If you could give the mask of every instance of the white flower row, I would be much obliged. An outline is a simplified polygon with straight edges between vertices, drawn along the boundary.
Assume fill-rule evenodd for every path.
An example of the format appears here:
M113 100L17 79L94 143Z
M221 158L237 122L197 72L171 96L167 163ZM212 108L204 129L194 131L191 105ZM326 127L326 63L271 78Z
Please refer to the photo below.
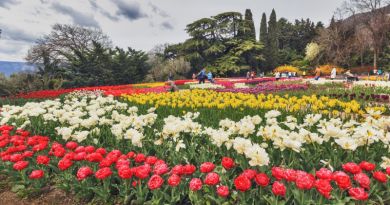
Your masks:
M208 83L205 83L201 84L190 84L190 89L222 89L226 87L223 86L218 84Z
M307 114L303 119L303 123L293 116L281 117L281 112L274 110L269 111L262 117L257 115L253 116L247 116L236 122L229 119L220 120L218 128L214 128L195 122L200 113L188 113L181 117L169 116L163 119L163 126L156 129L154 125L158 116L154 112L156 108L150 108L145 115L138 115L138 107L129 107L127 103L122 103L110 97L94 96L66 99L63 103L58 100L47 100L39 103L31 102L21 106L4 106L0 115L0 125L17 121L22 128L28 125L34 120L43 120L45 124L56 125L55 132L65 140L76 140L81 142L90 137L99 136L102 128L108 127L114 137L131 141L132 145L142 147L145 140L160 145L174 144L176 151L195 145L186 143L188 135L195 137L208 136L209 143L218 147L225 146L228 150L232 149L248 158L251 166L260 166L267 165L270 160L266 150L270 142L274 148L282 150L289 149L300 153L306 146L315 143L319 145L329 142L334 145L327 144L323 146L332 146L336 145L343 150L355 150L359 147L373 144L377 142L388 148L390 141L390 134L388 130L390 126L390 119L380 115L379 111L368 111L369 116L360 122L351 119L345 122L337 118L326 118L319 114ZM154 129L153 135L147 134L147 128Z
M244 83L235 83L234 86L234 88L249 88L249 86Z

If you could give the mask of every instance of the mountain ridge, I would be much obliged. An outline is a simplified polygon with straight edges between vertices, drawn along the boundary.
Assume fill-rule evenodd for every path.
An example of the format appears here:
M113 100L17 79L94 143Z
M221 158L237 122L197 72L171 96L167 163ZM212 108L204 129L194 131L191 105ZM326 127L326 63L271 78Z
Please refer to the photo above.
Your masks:
M4 73L3 74L8 77L13 74L15 73L24 72L34 71L35 70L35 66L27 63L27 62L9 61L0 61L0 73Z

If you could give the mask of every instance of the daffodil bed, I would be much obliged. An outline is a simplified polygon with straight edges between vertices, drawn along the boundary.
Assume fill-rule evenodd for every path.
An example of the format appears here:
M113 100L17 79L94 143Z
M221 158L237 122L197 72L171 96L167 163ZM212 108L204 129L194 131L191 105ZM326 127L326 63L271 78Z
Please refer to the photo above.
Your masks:
M359 102L314 95L304 96L265 94L258 95L207 90L186 90L177 92L147 93L124 95L120 97L104 96L99 92L82 91L68 94L60 98L26 103L19 105L2 105L0 115L0 174L8 176L7 180L14 190L23 196L40 193L49 184L66 191L71 195L89 203L130 204L329 204L354 202L386 204L390 203L390 189L387 178L390 173L389 132L390 118L382 113L387 113L386 106L373 106Z

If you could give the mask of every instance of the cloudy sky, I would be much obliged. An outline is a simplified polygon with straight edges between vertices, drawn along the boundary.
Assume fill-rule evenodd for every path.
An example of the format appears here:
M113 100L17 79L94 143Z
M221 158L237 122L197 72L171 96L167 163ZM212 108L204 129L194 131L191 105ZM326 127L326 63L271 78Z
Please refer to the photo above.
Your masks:
M0 60L15 61L23 61L29 47L41 36L50 32L52 25L56 23L73 24L100 28L111 37L114 45L125 48L129 46L138 49L147 51L159 44L180 42L189 37L184 30L186 25L195 20L205 17L209 17L225 11L235 11L244 12L246 8L250 8L253 13L257 31L259 28L261 13L266 12L268 16L274 7L278 17L284 17L290 20L298 18L309 18L315 21L322 21L327 25L334 12L340 5L343 0L137 0L18 0L0 0L0 28L2 32L0 40Z

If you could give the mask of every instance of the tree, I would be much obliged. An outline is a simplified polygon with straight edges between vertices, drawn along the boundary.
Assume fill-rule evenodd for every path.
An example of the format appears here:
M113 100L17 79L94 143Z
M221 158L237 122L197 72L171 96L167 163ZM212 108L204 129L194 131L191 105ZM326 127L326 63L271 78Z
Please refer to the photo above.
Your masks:
M278 33L279 33L278 29L276 13L274 9L273 9L270 16L270 19L268 23L268 29L267 42L268 40L267 47L268 47L267 52L267 62L268 70L271 70L275 68L278 64L277 60L279 44L278 37Z
M160 57L157 57L153 59L149 61L149 62L152 67L146 77L146 81L152 82L157 81L166 81L168 78L169 74L172 74L174 79L184 79L188 73L190 71L191 67L190 63L185 60L184 57L180 57L176 59L169 59L165 60Z
M252 13L250 9L246 9L245 13L245 17L243 23L243 38L247 40L256 40L256 33L253 18Z
M117 47L113 49L109 38L99 29L88 28L72 25L55 24L51 33L40 38L34 46L30 49L26 58L29 62L37 65L38 69L37 75L41 81L42 88L57 88L61 86L68 87L90 86L133 83L142 81L148 72L149 68L147 63L148 57L144 52L135 50L130 48L126 50Z
M309 61L310 62L314 61L317 57L320 52L320 46L316 43L312 42L312 43L307 44L306 49L306 55L305 59Z
M202 68L206 68L220 75L224 75L229 74L233 75L239 73L243 70L253 69L257 69L259 62L263 59L261 53L263 45L255 40L254 30L250 28L248 21L242 19L242 14L237 12L225 12L209 18L202 18L187 25L186 30L190 37L185 42L173 45L169 45L165 50L164 54L167 59L176 59L182 57L191 64L191 69L190 73L198 72ZM247 14L251 12L247 11Z
M266 44L267 42L267 36L268 32L267 25L267 18L265 13L262 14L262 15L260 27L259 38L260 42L263 42L261 43Z
M349 0L345 2L343 10L352 16L344 20L351 25L355 26L363 25L367 28L370 33L372 41L371 47L373 54L373 64L374 68L377 68L378 59L385 44L388 39L388 34L390 27L390 22L388 14L390 13L390 6L386 0ZM359 12L359 14L355 13Z

